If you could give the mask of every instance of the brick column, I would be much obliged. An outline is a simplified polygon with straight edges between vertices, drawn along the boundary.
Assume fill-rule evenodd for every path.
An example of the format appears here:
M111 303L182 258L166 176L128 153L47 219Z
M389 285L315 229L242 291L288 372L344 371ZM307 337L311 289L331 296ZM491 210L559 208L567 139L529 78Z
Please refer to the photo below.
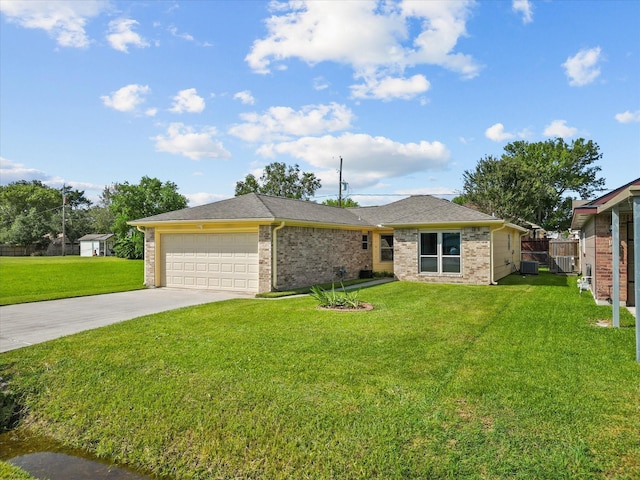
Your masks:
M156 258L155 243L155 228L146 228L144 238L144 285L150 288L156 286L156 281L155 262Z

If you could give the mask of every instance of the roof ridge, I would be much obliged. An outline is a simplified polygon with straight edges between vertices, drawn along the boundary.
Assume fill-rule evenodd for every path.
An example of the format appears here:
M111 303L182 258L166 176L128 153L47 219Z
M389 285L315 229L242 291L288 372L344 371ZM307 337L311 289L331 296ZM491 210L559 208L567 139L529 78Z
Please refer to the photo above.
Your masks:
M277 218L275 214L269 206L267 206L262 197L267 196L269 195L259 194L255 192L249 192L251 193L255 196L265 209L270 213L273 218Z

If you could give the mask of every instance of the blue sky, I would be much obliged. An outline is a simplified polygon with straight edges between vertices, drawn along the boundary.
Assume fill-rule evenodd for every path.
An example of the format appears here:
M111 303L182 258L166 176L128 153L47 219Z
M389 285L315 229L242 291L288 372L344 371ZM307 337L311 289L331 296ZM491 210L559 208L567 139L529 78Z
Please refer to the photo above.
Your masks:
M57 189L65 182L96 200L104 186L117 182L136 183L145 175L175 182L192 206L233 196L236 182L274 161L300 165L301 170L314 172L323 184L315 199L337 198L339 158L343 157L343 179L349 184L345 193L363 205L383 204L413 193L450 195L463 189L463 173L487 155L501 156L505 144L518 140L534 142L560 137L569 142L580 137L597 142L603 155L601 174L610 190L640 176L640 2L634 1L389 1L315 1L269 2L247 1L1 1L0 6L0 182L38 179Z

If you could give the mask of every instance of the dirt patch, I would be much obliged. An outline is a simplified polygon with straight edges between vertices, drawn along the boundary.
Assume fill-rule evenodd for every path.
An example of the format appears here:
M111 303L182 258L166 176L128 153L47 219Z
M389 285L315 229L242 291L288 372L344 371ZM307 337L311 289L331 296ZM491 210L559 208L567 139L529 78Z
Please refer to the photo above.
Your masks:
M595 326L600 327L612 327L612 321L608 319L599 319L597 320L596 321Z
M372 304L363 302L361 302L359 307L355 308L349 307L328 307L318 306L317 308L321 310L352 312L369 311L374 308Z

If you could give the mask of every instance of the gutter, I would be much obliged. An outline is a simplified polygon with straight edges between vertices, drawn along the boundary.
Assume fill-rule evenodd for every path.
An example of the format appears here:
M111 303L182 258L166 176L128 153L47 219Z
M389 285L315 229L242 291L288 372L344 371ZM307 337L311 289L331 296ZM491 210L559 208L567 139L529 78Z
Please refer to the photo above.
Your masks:
M285 221L281 221L280 225L274 228L272 234L272 266L271 270L272 274L271 282L272 290L276 290L277 274L277 232L285 226Z

